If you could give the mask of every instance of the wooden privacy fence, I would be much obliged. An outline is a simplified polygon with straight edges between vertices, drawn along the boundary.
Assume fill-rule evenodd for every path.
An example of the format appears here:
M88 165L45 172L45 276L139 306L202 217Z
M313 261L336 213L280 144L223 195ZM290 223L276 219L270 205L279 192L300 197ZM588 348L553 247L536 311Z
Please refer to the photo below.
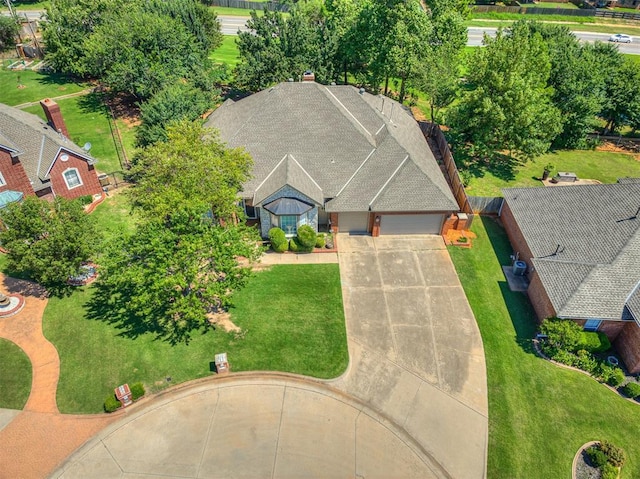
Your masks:
M471 225L474 217L474 213L466 193L464 187L448 144L443 133L438 125L430 122L420 121L419 125L426 139L431 138L436 144L439 151L435 152L437 157L441 160L445 168L446 176L452 191L461 211L469 215L468 229Z
M242 0L207 0L207 3L212 6L225 7L244 9L262 11L265 7L270 11L288 12L289 8L288 4L283 4L269 1L265 2L258 2Z
M500 211L502 204L504 200L502 197L484 197L468 196L468 199L474 214L489 215L497 215Z
M630 20L640 21L640 13L636 13L620 11L615 11L603 9L597 9L595 13L596 18L597 17L610 18Z
M543 15L556 15L571 16L594 17L613 18L640 21L640 13L627 12L604 9L577 9L555 8L534 7L508 6L486 5L476 5L472 7L474 12L481 13L495 12L499 13L534 14Z

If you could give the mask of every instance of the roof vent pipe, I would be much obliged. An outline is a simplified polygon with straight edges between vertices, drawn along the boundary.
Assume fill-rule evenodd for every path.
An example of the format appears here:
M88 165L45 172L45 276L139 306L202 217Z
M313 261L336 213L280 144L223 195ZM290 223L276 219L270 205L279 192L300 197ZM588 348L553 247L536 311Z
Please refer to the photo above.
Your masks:
M364 88L361 88L360 87L359 92L362 96L365 92L365 89Z

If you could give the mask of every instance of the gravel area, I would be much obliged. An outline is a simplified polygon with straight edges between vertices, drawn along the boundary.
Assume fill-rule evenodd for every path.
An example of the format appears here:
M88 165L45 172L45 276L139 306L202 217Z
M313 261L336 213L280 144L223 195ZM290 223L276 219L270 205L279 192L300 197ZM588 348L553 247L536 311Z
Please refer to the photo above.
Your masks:
M598 468L592 466L586 453L586 451L582 451L576 463L576 472L575 479L601 479L601 474Z

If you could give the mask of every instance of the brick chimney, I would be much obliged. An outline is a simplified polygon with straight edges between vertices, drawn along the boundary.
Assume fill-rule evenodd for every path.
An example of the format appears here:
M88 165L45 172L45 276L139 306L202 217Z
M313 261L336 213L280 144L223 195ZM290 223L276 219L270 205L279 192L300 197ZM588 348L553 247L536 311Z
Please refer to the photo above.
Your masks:
M311 82L315 81L315 76L313 72L309 70L308 70L304 72L302 76L302 81L305 82Z
M59 105L54 101L50 99L46 98L46 99L39 101L47 118L49 125L54 128L57 132L61 132L65 137L69 137L68 131L62 115L60 109Z

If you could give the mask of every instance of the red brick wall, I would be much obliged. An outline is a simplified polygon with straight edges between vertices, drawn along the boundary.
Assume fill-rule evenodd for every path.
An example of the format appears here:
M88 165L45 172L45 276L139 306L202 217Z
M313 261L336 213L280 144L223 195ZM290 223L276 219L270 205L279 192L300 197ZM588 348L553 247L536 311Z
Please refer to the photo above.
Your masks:
M103 193L94 166L90 165L84 160L69 152L62 151L59 155L58 159L56 160L50 173L52 188L55 194L61 196L72 199L85 195L91 195ZM81 179L82 185L71 189L68 188L63 176L63 172L70 168L76 168ZM65 153L69 157L67 161L61 161L60 156Z
M530 283L528 288L527 293L536 313L539 322L546 318L553 317L557 315L547 294L537 273L538 272L534 272L529 275L530 279Z
M618 336L614 344L621 357L630 373L635 374L640 373L640 327L633 321L631 322L625 322L622 331Z
M331 224L331 232L336 233L338 233L339 230L338 213L332 212L333 213L329 213L329 220Z
M533 256L526 242L522 233L513 216L508 204L505 202L502 209L500 219L506 231L515 254L519 252L519 259L523 261L527 262L530 271L532 265L530 261Z
M12 158L9 152L0 148L0 171L6 183L6 185L0 187L0 192L8 190L19 191L23 192L26 195L33 195L34 191L29 179L23 167L18 158Z

